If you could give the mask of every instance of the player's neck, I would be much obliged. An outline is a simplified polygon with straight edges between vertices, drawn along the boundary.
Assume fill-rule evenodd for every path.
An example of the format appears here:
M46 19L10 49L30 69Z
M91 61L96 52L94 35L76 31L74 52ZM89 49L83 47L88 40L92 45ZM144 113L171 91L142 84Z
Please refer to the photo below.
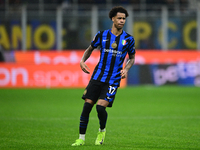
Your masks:
M122 29L118 29L114 27L113 26L111 30L112 34L114 34L116 36L120 35L122 33Z

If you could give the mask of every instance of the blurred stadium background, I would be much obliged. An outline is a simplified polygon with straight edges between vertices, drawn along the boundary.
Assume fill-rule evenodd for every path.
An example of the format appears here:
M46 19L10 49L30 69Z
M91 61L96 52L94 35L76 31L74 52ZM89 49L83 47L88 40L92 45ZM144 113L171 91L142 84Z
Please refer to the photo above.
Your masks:
M139 85L143 84L160 85L170 84L175 85L181 85L200 86L200 0L102 0L9 0L0 0L0 59L2 63L0 65L0 87L85 87L90 77L85 75L80 71L79 62L84 50L87 48L97 31L111 28L112 23L108 17L108 12L113 6L122 5L130 12L124 30L131 34L135 37L137 54L136 55L136 62L129 72L128 79L124 81L123 86L130 85ZM95 52L88 62L92 69L97 62L99 53Z

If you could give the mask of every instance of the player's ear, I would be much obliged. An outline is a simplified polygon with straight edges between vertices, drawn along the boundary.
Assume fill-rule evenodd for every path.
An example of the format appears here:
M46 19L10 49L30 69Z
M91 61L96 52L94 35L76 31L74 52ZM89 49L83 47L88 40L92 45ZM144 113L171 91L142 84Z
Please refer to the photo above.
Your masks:
M112 21L114 22L114 17L112 17Z

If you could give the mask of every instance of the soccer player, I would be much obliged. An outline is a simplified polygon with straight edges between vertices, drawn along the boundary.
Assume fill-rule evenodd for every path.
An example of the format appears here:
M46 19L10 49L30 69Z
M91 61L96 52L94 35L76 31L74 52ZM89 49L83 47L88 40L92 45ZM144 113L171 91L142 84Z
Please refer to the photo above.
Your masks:
M80 66L82 70L86 73L90 73L89 69L85 62L90 56L93 50L99 46L100 46L100 58L99 62L95 68L90 80L90 81L85 90L82 97L85 101L80 119L79 134L79 138L71 146L79 146L85 144L85 135L89 119L89 115L95 103L98 116L100 126L95 143L95 145L99 145L103 144L105 138L106 130L106 124L108 113L107 115L106 107L112 107L113 102L118 88L120 84L121 79L126 78L128 71L134 63L135 57L135 42L134 38L123 30L123 27L128 16L128 13L126 9L120 6L115 6L117 7L113 7L109 13L109 18L113 21L112 28L107 30L101 31L98 32L88 48L86 49L80 62ZM123 64L125 57L128 52L129 58L124 68L123 69Z

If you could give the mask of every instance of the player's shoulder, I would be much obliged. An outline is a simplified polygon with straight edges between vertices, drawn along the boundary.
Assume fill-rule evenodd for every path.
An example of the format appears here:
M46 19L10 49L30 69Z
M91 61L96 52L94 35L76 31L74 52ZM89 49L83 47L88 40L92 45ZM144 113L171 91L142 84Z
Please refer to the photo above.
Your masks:
M99 37L97 38L102 37L107 36L107 35L109 31L110 30L101 30L97 32L95 36L95 37Z
M108 34L109 30L108 28L107 30L98 31L102 34Z
M108 32L108 30L101 30L97 32L96 35L97 36L102 36L103 34Z
M130 40L134 40L134 37L125 31L123 31L123 33L125 36L125 38Z

